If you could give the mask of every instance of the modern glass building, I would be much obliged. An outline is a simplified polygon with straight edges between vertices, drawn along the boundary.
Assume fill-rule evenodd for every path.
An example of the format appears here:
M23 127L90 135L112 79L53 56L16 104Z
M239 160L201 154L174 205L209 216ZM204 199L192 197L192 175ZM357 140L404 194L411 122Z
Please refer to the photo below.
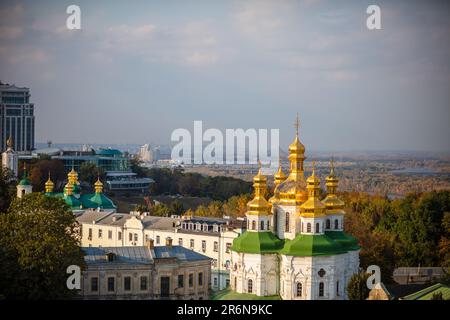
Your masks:
M35 105L29 102L30 96L29 89L25 87L21 88L14 85L5 84L0 82L0 148L2 153L6 148L6 141L11 136L14 144L13 149L17 152L28 152L34 149L35 139L35 127L34 106Z

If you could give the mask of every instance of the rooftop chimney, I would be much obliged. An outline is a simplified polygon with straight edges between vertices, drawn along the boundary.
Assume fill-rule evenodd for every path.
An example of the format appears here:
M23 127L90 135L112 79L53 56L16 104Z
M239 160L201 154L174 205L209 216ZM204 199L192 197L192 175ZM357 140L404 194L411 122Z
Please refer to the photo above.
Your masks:
M169 246L167 247L172 248L172 238L168 237L167 239L166 237L166 246Z

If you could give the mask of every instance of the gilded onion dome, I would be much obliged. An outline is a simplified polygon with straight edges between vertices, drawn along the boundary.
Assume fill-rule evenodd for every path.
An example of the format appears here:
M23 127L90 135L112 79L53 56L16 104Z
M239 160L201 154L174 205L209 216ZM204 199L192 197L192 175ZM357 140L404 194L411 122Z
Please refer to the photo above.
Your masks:
M296 129L296 136L294 142L289 147L289 154L288 158L290 162L290 172L285 181L278 186L279 197L282 203L293 204L300 204L307 199L306 184L304 177L303 166L305 158L305 146L300 142L298 134L299 122L298 115L295 123Z
M52 180L51 179L50 171L49 173L48 179L45 183L45 192L48 193L52 193L54 189L54 184Z
M64 190L64 194L68 196L72 196L73 194L73 185L69 182L65 185Z
M272 203L279 199L279 195L278 188L279 185L286 180L286 177L282 170L282 167L281 160L280 158L278 171L274 174L274 194L269 200L270 203Z
M335 214L339 213L344 214L343 208L345 203L340 199L338 197L336 193L339 180L335 175L334 170L334 162L335 161L331 160L330 165L330 174L326 177L327 196L322 201L325 205L327 209L327 214Z
M313 163L313 168L311 176L307 180L308 199L300 206L301 212L301 216L308 217L317 217L325 215L325 205L319 200L320 194L320 179L315 175L315 171L314 162Z
M78 184L78 173L74 170L73 166L72 169L68 174L68 181L73 184Z
M270 203L266 200L264 196L266 192L267 183L267 179L262 173L261 163L260 162L258 173L253 179L253 186L255 191L255 195L253 199L247 203L248 210L246 214L253 215L269 215Z
M103 191L103 183L100 181L99 176L98 178L94 185L95 193L102 193Z

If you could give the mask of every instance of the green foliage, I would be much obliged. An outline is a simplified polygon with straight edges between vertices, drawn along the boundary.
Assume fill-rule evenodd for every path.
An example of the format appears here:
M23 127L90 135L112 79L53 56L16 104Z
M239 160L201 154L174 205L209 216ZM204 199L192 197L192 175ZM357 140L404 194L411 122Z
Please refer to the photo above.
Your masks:
M15 185L16 183L15 179L13 179L13 174L7 169L0 165L0 214L7 211L8 208L15 195L16 191Z
M99 167L94 163L89 162L85 162L80 166L79 179L82 181L84 181L92 185L96 182L99 177L101 181L105 180L106 175L105 172L103 168Z
M364 300L368 298L369 292L370 291L367 286L367 280L370 274L363 272L359 273L357 273L352 276L349 281L347 288L347 292L349 300Z
M431 298L431 300L443 300L443 297L442 292L437 292L433 294Z
M13 201L7 213L0 216L0 295L8 299L46 299L71 298L77 293L73 290L68 290L66 286L67 275L66 270L68 266L73 265L84 267L83 253L79 245L79 240L76 231L79 227L73 214L61 199L47 197L41 193L32 193L20 199L18 198Z
M176 201L171 202L170 207L171 214L175 215L179 215L183 214L184 210L184 206L183 205L179 200L174 200Z
M62 162L58 160L50 160L43 157L37 160L33 160L29 169L27 169L29 173L29 177L30 181L33 186L33 191L43 191L45 183L48 179L50 172L52 181L57 185L62 183L66 178L64 166ZM19 176L22 176L23 172L21 172Z
M154 206L151 211L151 215L155 216L159 216L166 217L171 215L171 212L168 206L162 203L161 203Z
M244 194L232 197L226 201L214 201L210 202L207 206L203 205L198 206L194 211L189 210L189 214L196 216L222 217L225 215L233 217L243 217L247 209L247 203L251 198L251 194ZM188 214L188 212L185 213Z

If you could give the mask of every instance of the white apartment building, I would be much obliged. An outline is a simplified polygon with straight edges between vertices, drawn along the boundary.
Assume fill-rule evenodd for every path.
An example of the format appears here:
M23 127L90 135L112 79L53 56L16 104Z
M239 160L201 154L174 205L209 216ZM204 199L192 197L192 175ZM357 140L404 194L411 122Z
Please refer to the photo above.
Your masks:
M76 218L81 225L81 247L97 247L144 246L149 240L153 240L155 246L164 246L168 238L173 239L174 245L179 245L212 258L211 281L212 290L223 289L229 285L231 260L231 247L234 239L240 235L245 227L245 222L238 220L200 217L187 217L175 218L121 213L103 212L88 210Z

